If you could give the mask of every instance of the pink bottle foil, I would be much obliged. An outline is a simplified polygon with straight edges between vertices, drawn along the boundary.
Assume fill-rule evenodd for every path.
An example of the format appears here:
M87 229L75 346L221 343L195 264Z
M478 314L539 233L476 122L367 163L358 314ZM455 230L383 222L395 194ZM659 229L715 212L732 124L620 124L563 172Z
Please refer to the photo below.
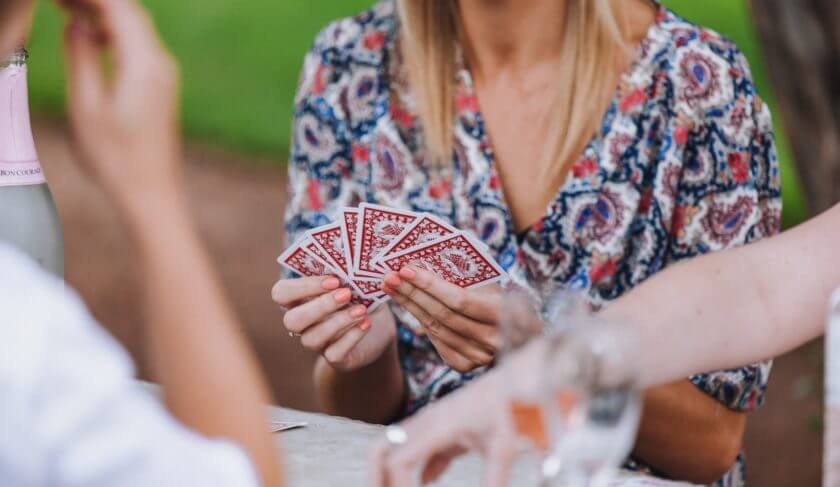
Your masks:
M36 152L31 127L28 98L27 69L26 65L11 65L0 69L0 186L10 186L40 184L46 181Z

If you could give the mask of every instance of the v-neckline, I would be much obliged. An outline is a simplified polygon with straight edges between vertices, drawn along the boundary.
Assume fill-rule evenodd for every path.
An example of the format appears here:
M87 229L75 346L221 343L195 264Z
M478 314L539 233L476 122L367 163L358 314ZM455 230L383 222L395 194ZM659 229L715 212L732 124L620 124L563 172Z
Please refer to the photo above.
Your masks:
M572 170L568 171L561 184L547 204L543 213L536 221L521 229L515 226L511 209L500 176L494 150L485 125L485 120L479 104L472 73L465 63L460 47L455 51L458 59L457 81L466 90L465 95L474 102L468 103L456 103L459 122L463 125L465 117L461 116L467 110L475 121L475 132L488 167L488 177L497 180L498 184L487 186L495 193L504 214L505 224L515 238L518 247L524 244L532 233L540 230L543 226L556 212L558 207L557 202L573 183L574 175ZM646 52L645 48L655 37L668 15L668 10L656 0L652 0L656 9L655 20L648 28L645 34L635 47L632 62L619 76L616 88L595 132L584 146L582 152L569 166L572 167L583 159L590 150L597 151L604 135L604 129L613 114L618 115L621 96L621 88L623 81L629 78L640 68ZM469 127L463 127L468 133Z

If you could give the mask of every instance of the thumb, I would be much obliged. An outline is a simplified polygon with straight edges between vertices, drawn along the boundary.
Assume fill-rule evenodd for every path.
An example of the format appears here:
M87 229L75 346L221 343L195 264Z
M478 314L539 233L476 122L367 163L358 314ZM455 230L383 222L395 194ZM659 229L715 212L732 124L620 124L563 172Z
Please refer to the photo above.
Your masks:
M73 16L67 26L65 36L65 60L68 89L68 106L70 117L77 120L81 116L95 111L104 103L105 83L101 66L99 60L99 50L95 34L87 20L79 16Z

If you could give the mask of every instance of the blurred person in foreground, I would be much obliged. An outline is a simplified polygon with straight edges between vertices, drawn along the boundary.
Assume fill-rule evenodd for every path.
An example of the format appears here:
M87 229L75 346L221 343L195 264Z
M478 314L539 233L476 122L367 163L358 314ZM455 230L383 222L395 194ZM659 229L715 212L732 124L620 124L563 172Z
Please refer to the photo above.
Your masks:
M646 0L383 0L359 15L335 21L322 31L305 59L296 102L286 223L288 243L322 223L337 220L342 207L366 202L432 214L480 239L518 284L545 292L565 288L580 289L595 306L612 301L674 263L775 235L780 223L779 171L769 110L754 89L747 60L734 44L716 33L679 17L659 3ZM407 268L384 277L384 290L394 302L369 314L362 305L349 306L350 294L335 278L313 277L280 280L274 287L275 300L287 309L283 322L308 350L321 354L314 375L322 406L330 413L383 424L417 412L480 376L495 363L501 342L496 318L502 290L496 285L466 290ZM694 376L646 390L641 432L625 467L654 475L728 487L743 484L742 439L748 413L761 404L771 368L768 362Z
M121 215L144 272L144 294L148 316L146 332L147 353L164 392L166 408L134 381L133 365L126 351L96 323L77 296L17 251L0 242L0 432L0 485L22 486L278 486L282 484L275 448L266 424L265 405L269 398L256 364L195 231L180 186L180 146L176 113L178 82L175 64L158 40L149 19L134 0L64 0L70 19L65 36L70 121L83 167L104 188ZM0 9L0 53L11 53L27 30L34 0L1 0ZM100 55L107 51L113 60L110 76L106 76Z

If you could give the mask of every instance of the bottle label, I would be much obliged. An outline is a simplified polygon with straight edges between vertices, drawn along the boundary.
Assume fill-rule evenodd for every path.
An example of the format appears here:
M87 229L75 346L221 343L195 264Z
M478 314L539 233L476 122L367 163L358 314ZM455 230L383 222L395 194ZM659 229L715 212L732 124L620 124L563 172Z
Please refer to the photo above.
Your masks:
M46 181L35 148L32 134L28 101L27 70L26 65L11 65L0 69L0 186L10 186L40 184Z
M20 163L16 162L0 161L0 186L12 186L41 184L46 182L42 169L38 160Z

